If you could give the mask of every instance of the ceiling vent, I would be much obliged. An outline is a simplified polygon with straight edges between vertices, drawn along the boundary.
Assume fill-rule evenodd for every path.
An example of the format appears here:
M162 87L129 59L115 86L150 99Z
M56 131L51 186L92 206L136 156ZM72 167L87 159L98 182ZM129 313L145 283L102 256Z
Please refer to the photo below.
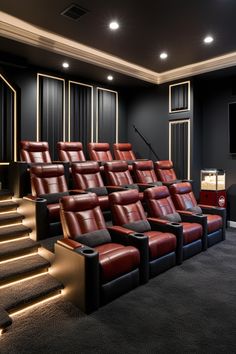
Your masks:
M72 4L63 11L61 12L61 16L62 15L75 21L79 20L82 16L88 12L88 10L82 8L75 4Z

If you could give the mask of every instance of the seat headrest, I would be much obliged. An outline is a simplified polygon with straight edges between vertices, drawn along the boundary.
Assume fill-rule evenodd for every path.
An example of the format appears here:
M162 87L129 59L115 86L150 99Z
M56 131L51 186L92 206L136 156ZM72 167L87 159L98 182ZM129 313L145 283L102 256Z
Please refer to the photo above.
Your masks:
M98 151L109 151L110 149L109 143L89 143L89 147L93 150Z
M134 169L144 171L148 170L152 170L154 169L153 162L150 160L146 160L148 161L134 161L133 163Z
M131 190L117 192L111 193L109 196L109 200L111 204L127 205L130 204L135 203L139 201L139 194L138 190L134 189L129 189Z
M107 162L104 165L104 169L107 171L116 172L120 172L127 171L128 169L128 165L126 161L118 160L117 161Z
M48 151L49 149L48 143L47 142L43 142L25 141L21 141L20 144L20 148L24 150L35 152Z
M129 143L116 143L118 144L113 144L114 149L117 150L127 151L132 150L132 145Z
M192 187L190 183L188 182L183 182L181 183L176 183L170 186L169 189L171 194L184 194L188 193L192 191Z
M80 211L89 210L99 205L98 196L94 193L87 193L85 194L76 195L70 196L66 196L62 198L61 198L60 202L61 208L65 211L77 212Z
M72 163L72 171L73 173L86 174L90 174L100 172L99 164L95 161L85 161L87 162L79 163Z
M83 146L81 142L59 142L57 143L57 147L59 150L72 151L79 151L83 150Z
M157 167L157 168L162 169L169 169L173 168L173 164L172 161L168 160L163 160L161 161L156 161L155 163Z
M58 177L64 175L64 166L60 164L47 164L43 165L35 165L30 168L30 173L42 178L51 177Z
M165 186L156 186L158 187L148 188L144 191L145 198L150 199L162 199L168 197L170 195L169 192L168 188Z

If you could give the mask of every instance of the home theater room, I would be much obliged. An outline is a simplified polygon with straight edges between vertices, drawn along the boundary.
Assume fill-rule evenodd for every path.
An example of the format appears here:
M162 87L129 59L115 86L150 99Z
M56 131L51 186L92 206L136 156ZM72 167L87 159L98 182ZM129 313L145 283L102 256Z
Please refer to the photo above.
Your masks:
M43 0L0 0L0 350L0 354L43 353L228 353L236 352L236 138L236 24L235 20L236 4L234 0L161 0L139 1Z

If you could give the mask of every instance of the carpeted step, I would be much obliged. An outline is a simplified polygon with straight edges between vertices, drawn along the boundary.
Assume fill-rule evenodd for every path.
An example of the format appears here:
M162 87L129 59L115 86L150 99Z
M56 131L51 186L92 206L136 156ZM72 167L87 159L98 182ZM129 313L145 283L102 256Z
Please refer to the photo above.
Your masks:
M0 242L27 235L32 231L30 228L25 226L26 225L18 224L20 225L9 226L0 228Z
M31 253L36 252L37 252L38 248L41 245L29 238L28 239L18 240L12 242L4 243L0 244L0 261L1 261L12 258L17 257Z
M8 189L3 189L1 190L0 191L0 200L2 200L11 199L13 195Z
M0 212L5 212L9 211L16 210L19 205L17 202L9 200L10 201L0 201Z
M63 287L62 283L61 283L54 278L48 274L47 274L31 279L27 280L22 283L20 283L1 289L1 306L10 313L19 309L26 306L41 300L51 295L56 295Z
M0 330L4 330L4 329L12 324L12 320L9 316L7 312L2 308L0 308Z
M47 270L50 265L50 263L45 259L38 255L33 255L31 256L16 260L0 264L0 285L2 285L8 283L8 282L17 280L27 276L33 275L41 272Z
M11 212L13 213L8 213L0 215L0 226L8 225L16 223L21 223L24 218L24 216L23 215L16 212Z

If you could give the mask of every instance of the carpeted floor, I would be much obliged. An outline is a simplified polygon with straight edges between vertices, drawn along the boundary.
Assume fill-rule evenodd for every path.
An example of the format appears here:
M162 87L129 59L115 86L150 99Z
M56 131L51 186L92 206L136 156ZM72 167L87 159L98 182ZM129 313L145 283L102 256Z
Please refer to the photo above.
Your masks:
M41 308L16 316L12 326L0 339L0 354L43 353L136 353L228 353L236 353L236 230L230 228L227 232L227 240L192 258L184 263L153 279L147 284L138 288L107 305L91 315L87 316L67 302L58 299L54 304L48 304Z

